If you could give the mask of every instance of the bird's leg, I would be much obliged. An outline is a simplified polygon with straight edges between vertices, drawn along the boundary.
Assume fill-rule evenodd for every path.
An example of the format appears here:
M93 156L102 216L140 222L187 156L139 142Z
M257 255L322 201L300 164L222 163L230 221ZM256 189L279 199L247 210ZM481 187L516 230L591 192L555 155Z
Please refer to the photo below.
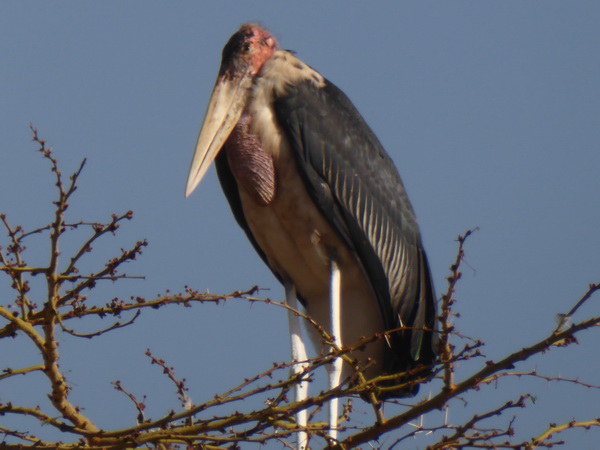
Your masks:
M332 257L331 263L330 298L330 309L331 313L330 324L335 346L339 349L342 345L341 338L341 273L337 263ZM329 390L333 389L339 386L341 377L343 360L337 357L328 367L329 381ZM339 398L332 398L329 402L329 423L330 435L333 439L337 439L338 412Z
M291 342L292 360L297 363L292 366L292 374L295 375L302 373L305 368L308 364L306 363L307 357L306 347L303 338L301 328L300 317L292 311L288 309L288 314ZM291 282L284 283L286 300L287 305L297 310L298 306L296 290L294 286ZM304 401L308 396L308 381L299 382L295 387L295 402ZM297 433L297 448L300 450L307 448L307 434L304 430ZM297 412L296 420L299 427L307 427L307 411L304 409Z

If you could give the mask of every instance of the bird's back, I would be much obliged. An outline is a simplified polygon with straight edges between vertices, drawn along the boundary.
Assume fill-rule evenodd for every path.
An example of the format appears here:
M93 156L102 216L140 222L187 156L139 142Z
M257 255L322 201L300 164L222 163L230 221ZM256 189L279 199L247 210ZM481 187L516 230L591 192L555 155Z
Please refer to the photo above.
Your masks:
M432 363L435 357L435 298L428 265L414 213L397 170L377 138L347 97L336 87L286 52L277 52L286 56L266 61L261 77L256 82L254 101L249 108L265 123L252 129L263 147L276 157L276 200L284 198L276 208L277 222L262 209L254 209L238 186L225 155L217 159L220 179L235 216L257 250L280 280L291 279L310 313L327 320L327 258L334 254L347 262L342 278L363 279L359 287L349 285L342 293L342 309L347 328L366 321L373 325L361 328L361 332L379 332L405 328L389 335L389 345L381 344L378 368L381 372L393 373ZM317 266L323 269L312 281L305 274L317 271ZM317 220L312 223L298 217L299 213ZM294 253L293 248L308 249L308 253ZM305 222L305 229L289 228ZM291 215L292 220L286 224L284 218ZM293 244L281 244L287 240Z

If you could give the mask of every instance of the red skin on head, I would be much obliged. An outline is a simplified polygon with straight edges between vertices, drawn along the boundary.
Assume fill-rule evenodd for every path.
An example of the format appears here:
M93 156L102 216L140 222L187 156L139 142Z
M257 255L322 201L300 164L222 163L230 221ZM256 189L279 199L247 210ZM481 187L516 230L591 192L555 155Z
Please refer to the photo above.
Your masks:
M251 45L251 63L253 75L259 72L263 65L279 48L279 44L275 37L266 29L256 24L247 24L249 25L244 25L240 31L245 28L253 35L247 39L247 43Z

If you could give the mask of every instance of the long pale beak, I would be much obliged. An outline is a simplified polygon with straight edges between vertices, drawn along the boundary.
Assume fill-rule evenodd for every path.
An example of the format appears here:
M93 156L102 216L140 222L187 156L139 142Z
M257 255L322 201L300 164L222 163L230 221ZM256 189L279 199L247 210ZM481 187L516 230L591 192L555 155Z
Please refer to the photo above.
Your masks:
M187 198L199 184L210 166L223 146L244 111L252 82L251 77L243 76L236 79L221 77L217 80L198 139L191 165L185 194Z

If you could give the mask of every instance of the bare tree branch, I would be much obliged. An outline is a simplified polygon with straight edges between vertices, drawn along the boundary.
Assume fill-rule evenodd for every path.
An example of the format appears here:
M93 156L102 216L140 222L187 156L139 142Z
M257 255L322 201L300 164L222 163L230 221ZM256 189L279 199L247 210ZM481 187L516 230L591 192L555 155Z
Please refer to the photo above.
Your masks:
M554 437L572 429L598 429L599 419L583 421L576 419L562 425L552 424L528 440L515 439L514 426L524 407L533 408L531 394L525 393L469 413L464 423L457 425L445 421L425 426L423 418L434 414L456 399L466 404L466 392L475 395L482 386L516 377L565 384L573 388L600 389L599 385L582 380L517 369L519 364L535 356L547 354L558 346L569 347L583 330L598 329L600 316L588 316L572 323L573 315L600 290L600 284L591 284L585 293L561 319L559 326L537 342L519 349L496 361L482 356L483 341L462 335L454 322L459 316L453 309L465 254L465 243L475 230L469 230L458 238L457 256L450 267L447 290L441 299L439 338L440 360L430 367L419 367L408 372L368 379L362 366L351 356L358 350L377 341L384 340L397 329L364 338L339 348L322 326L309 316L281 302L259 297L259 286L225 295L201 293L187 286L178 294L166 293L155 298L134 297L99 301L87 298L100 282L143 278L122 273L123 265L138 259L148 242L140 240L87 274L81 274L78 266L85 257L94 262L94 246L105 245L104 237L114 236L122 224L134 218L131 211L111 216L105 223L83 220L74 222L66 216L86 160L67 180L60 171L58 161L32 126L33 137L40 153L49 164L57 192L53 217L49 224L37 226L30 231L11 225L5 214L0 215L7 242L0 250L0 276L8 278L15 296L0 306L0 339L19 337L28 340L39 351L39 360L26 367L14 368L5 367L0 374L0 382L27 380L42 376L48 381L50 405L31 407L14 403L0 403L0 417L23 417L62 432L68 442L50 442L39 439L31 432L0 425L1 448L119 449L141 447L172 449L185 447L210 449L239 448L248 443L292 447L293 436L302 428L308 435L315 447L354 448L370 441L391 438L390 448L397 448L408 440L426 437L430 449L495 448L549 448L562 443ZM185 378L177 376L174 368L147 349L151 364L160 367L169 384L173 382L181 407L177 410L163 411L156 420L146 416L146 395L140 400L118 381L113 382L114 388L129 399L136 407L136 425L104 431L73 402L58 349L58 333L66 340L75 337L91 339L137 323L147 312L175 306L195 307L232 301L262 304L291 311L301 317L332 351L304 361L304 371L290 376L289 371L297 362L280 362L199 404L193 404ZM291 393L299 382L316 380L324 367L341 357L354 372L336 388L318 393L300 402L291 401ZM402 407L401 413L385 419L379 396L388 389L408 388L431 381L431 397L389 402ZM336 442L331 441L327 424L319 421L322 406L332 398L342 399L346 404L340 423L341 439ZM42 264L27 264L26 244L32 236L47 236L51 252ZM61 255L61 238L75 229L88 232L72 255ZM115 321L93 332L79 333L71 327L73 320L95 319ZM371 401L372 413L355 422L353 402L359 398ZM31 277L45 275L45 292L30 292ZM294 417L301 410L308 411L309 425L300 427ZM457 371L458 363L472 360L474 369ZM66 268L60 269L60 261L66 261Z

